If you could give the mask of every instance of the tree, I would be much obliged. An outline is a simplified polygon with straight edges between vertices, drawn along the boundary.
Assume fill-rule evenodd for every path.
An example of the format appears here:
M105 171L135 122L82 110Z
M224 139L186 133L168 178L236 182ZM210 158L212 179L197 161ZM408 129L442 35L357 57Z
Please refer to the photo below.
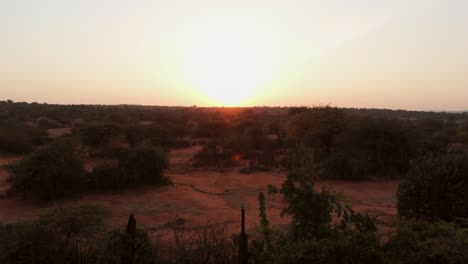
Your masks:
M288 125L289 133L307 145L317 148L322 153L326 155L330 154L336 138L343 130L345 127L345 115L342 109L334 107L327 106L323 107L317 107L311 108L306 111L301 111L297 114L291 117Z
M365 179L374 176L399 176L408 170L409 162L415 155L418 150L418 146L416 138L407 124L401 121L393 119L364 117L351 118L347 129L341 133L336 140L336 144L330 156L320 163L322 177L332 179L347 179L354 180Z
M50 145L42 147L38 149L24 159L15 164L10 167L12 177L8 180L11 182L11 192L20 194L26 199L31 199L41 201L48 201L75 196L82 191L84 180L85 171L70 141L59 140Z

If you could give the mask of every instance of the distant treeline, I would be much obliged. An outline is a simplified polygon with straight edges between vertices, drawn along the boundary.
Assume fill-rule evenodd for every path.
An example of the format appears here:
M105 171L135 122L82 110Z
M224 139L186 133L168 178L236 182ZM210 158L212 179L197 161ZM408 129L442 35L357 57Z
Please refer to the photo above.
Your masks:
M322 169L321 176L326 178L361 179L372 177L398 177L407 171L409 161L421 155L451 151L464 151L468 142L468 113L426 112L378 109L339 108L328 106L306 107L177 107L122 105L55 105L32 103L15 103L11 101L0 101L0 153L23 154L29 153L36 148L52 141L48 134L55 129L69 129L68 137L73 138L86 148L88 157L113 159L126 148L144 144L167 149L202 144L203 148L193 160L193 166L221 169L242 165L241 171L245 173L287 167L290 162L287 157L300 145L309 148L311 162Z

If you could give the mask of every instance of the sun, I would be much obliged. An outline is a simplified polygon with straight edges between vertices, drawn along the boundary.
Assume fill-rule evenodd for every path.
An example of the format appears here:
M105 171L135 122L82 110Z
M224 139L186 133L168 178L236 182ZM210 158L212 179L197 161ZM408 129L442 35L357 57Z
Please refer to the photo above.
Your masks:
M245 104L256 95L269 79L273 72L273 59L272 44L260 29L256 29L252 24L246 25L246 22L219 20L215 22L209 21L191 27L186 37L183 55L183 62L185 75L193 86L213 103L228 106L241 105Z

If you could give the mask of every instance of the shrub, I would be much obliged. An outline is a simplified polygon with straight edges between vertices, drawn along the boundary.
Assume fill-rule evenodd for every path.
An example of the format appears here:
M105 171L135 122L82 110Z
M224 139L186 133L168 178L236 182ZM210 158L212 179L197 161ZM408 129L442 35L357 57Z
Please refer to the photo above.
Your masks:
M0 262L6 264L26 263L51 264L68 263L72 264L85 263L94 263L96 252L95 242L105 233L106 227L106 220L109 215L108 211L100 207L89 205L83 205L83 206L53 209L40 216L37 220L4 225L0 225Z
M446 263L457 264L468 263L468 230L459 227L453 224L442 221L432 223L419 221L407 221L400 224L396 235L392 237L385 247L387 263L413 264L438 263Z
M167 154L161 149L145 145L141 145L123 152L119 159L117 164L108 163L95 168L86 175L86 185L92 190L117 190L146 185L161 185L170 183L170 179L164 175L164 171L168 166Z
M122 156L119 161L119 167L123 176L129 180L128 185L151 184L166 184L171 181L164 174L164 170L168 168L169 164L166 153L161 149L145 145L141 145L131 149Z
M286 180L278 191L282 193L288 205L281 215L287 215L291 217L290 229L287 233L265 232L268 246L263 248L268 252L259 252L257 247L254 258L259 257L264 261L259 263L359 263L382 263L380 242L377 236L377 226L379 222L374 218L366 214L357 213L343 205L335 194L326 190L316 191L310 186L297 186L291 180ZM264 262L265 256L269 261ZM333 221L334 217L338 221Z
M171 250L172 255L171 258L174 259L174 263L189 264L222 264L239 263L235 261L236 253L236 249L235 245L228 235L226 225L207 225L209 226L195 227L189 227L181 226L172 228L176 247Z
M232 155L231 151L226 149L217 142L211 141L203 147L203 149L195 155L195 160L194 166L213 166L219 168L224 168L229 167L233 165Z
M79 133L81 136L83 144L84 144L90 148L89 152L91 156L96 156L102 153L104 149L109 147L109 143L112 137L118 136L120 128L118 126L110 124L91 124L93 125L88 125L82 128L75 129L75 132Z
M319 176L324 179L343 180L364 180L369 178L369 174L368 170L369 166L368 162L351 157L343 153L339 152L332 154L326 159L318 165L319 169Z
M382 263L380 242L377 236L377 226L380 222L366 214L356 213L342 203L338 195L328 190L315 191L313 181L314 175L304 175L313 172L304 170L303 166L307 167L307 161L295 165L290 171L287 178L279 188L269 186L269 193L281 193L287 205L281 214L290 216L291 220L289 231L285 233L271 232L263 232L267 238L263 252L256 247L254 251L263 263ZM260 204L260 211L261 221L265 223L264 205ZM263 244L256 242L253 246Z
M399 186L397 194L398 202L398 211L400 215L404 216L420 218L437 218L449 221L459 217L468 217L468 160L466 156L447 154L441 155L430 155L421 157L412 162L410 170L403 182Z
M17 154L23 154L31 152L34 146L42 144L46 142L48 137L46 130L26 125L20 122L11 120L2 120L0 123L0 153Z
M131 235L118 229L115 229L107 234L103 241L101 243L97 259L98 259L97 263L108 264L118 263L133 264L131 263L140 264L148 264L159 263L161 262L156 262L157 258L154 247L150 241L145 230L137 230L135 235Z
M43 128L48 129L53 128L57 128L61 126L57 121L42 117L36 120L37 126Z
M128 182L126 182L118 166L113 164L104 164L92 169L86 176L86 184L89 190L99 191L106 190L120 190L128 187Z
M23 198L41 201L50 201L62 198L72 197L78 194L82 191L84 176L85 173L82 164L70 142L66 141L58 141L46 146L42 147L14 165L10 166L11 176L9 180L11 183L11 192L20 194Z

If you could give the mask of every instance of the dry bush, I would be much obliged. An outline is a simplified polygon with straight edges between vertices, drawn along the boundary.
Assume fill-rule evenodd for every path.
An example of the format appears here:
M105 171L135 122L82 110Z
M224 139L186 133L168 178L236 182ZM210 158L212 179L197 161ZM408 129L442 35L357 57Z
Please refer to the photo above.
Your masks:
M186 263L195 264L199 263L208 264L214 263L221 264L235 263L236 253L236 247L227 231L227 224L215 224L217 225L195 226L181 226L172 228L172 233L174 241L174 248L171 249L169 258L171 259L170 263Z

